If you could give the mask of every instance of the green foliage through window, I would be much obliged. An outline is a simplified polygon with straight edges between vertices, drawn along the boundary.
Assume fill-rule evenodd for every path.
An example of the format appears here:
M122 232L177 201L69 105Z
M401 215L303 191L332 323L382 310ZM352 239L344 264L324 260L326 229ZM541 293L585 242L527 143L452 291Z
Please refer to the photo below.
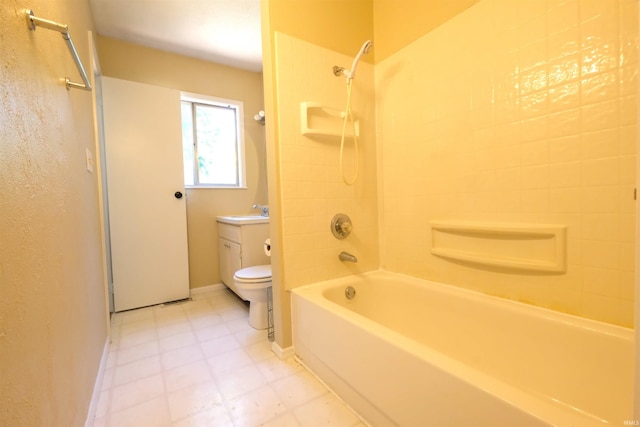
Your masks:
M185 185L236 187L242 186L242 175L241 142L239 132L240 109L241 105L218 103L200 102L183 99L181 103Z

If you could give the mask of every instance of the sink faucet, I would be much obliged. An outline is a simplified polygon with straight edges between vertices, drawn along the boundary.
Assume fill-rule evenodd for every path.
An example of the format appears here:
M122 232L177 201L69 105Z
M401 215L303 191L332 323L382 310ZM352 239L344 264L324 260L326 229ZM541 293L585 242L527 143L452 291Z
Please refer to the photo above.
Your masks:
M357 263L357 258L353 255L347 252L342 251L339 255L339 259L342 261L346 261L350 262Z
M255 204L252 207L252 208L261 210L261 216L268 217L269 217L269 207L267 206Z

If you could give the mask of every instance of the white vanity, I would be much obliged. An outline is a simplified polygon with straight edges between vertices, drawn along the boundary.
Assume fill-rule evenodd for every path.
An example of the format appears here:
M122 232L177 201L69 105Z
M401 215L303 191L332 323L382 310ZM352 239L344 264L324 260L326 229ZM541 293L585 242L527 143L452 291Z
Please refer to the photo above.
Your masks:
M269 217L254 215L235 215L231 216L217 216L219 264L221 280L224 284L238 294L234 281L234 275L237 270L251 266L270 264L270 259L264 252L264 242L269 236Z

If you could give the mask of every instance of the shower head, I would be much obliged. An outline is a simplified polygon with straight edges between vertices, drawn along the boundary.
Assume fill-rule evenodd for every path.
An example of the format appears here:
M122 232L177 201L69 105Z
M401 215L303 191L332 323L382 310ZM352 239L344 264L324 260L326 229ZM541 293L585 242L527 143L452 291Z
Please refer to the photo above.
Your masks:
M355 58L353 62L350 70L344 70L344 74L347 78L347 82L355 78L356 69L359 61L362 55L369 53L372 47L372 42L368 39L362 46Z

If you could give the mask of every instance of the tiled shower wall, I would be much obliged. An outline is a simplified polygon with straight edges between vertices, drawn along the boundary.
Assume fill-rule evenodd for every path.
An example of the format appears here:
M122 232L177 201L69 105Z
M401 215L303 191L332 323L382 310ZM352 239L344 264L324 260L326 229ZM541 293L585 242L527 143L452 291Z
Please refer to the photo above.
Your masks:
M333 75L332 66L350 67L352 58L281 33L276 33L277 100L279 141L278 148L281 204L283 224L283 240L284 284L286 289L378 268L377 197L375 130L373 82L373 66L362 61L358 67L358 73L352 88L352 109L360 121L359 155L359 176L354 186L348 186L343 183L339 169L340 137L306 137L301 134L301 102L315 102L332 110L345 110L347 97L345 77ZM344 240L337 240L330 232L331 219L337 212L349 215L353 223L353 233ZM351 180L355 172L355 153L353 141L347 140L345 146L345 172ZM342 262L337 258L340 251L347 251L359 258L357 263Z
M638 0L483 0L452 20L414 42L375 66L378 139L382 176L381 266L390 270L464 287L598 320L631 327L633 323L636 143L637 138ZM568 226L567 267L566 274L530 274L458 264L430 255L430 219L515 223L564 224Z

